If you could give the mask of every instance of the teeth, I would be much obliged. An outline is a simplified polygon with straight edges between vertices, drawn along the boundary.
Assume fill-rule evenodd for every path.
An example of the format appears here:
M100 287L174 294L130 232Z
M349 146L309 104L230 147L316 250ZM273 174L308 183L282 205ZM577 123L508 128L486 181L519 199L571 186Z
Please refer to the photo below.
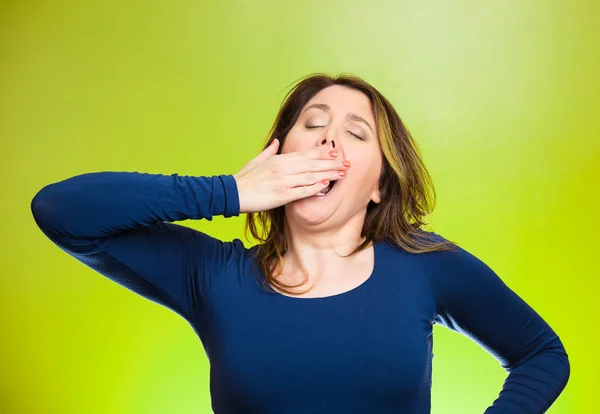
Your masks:
M325 195L330 191L331 187L327 187L322 191L320 191L320 192L315 195L317 196L323 196Z
M331 184L322 191L314 195L317 196L323 196L327 194L332 189L333 185L336 182L332 182Z

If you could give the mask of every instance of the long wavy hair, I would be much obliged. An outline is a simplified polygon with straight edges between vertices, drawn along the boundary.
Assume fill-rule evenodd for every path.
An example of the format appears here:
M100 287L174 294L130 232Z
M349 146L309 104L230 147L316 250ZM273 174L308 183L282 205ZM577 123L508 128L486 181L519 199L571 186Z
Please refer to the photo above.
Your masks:
M329 86L342 85L363 92L370 100L376 122L376 129L383 155L383 163L379 183L381 198L380 203L369 202L361 235L365 239L348 257L362 251L375 241L386 240L407 251L414 253L447 250L455 250L456 244L440 237L427 237L430 233L423 231L420 227L431 224L424 220L433 210L436 202L436 196L432 180L423 162L417 145L390 102L378 91L360 77L350 74L343 74L334 77L323 73L314 73L299 79L296 84L286 95L262 150L267 148L276 137L280 140L278 154L283 147L287 135L294 125L304 106L318 93ZM308 281L308 273L301 283L293 285L286 284L277 279L283 268L283 256L288 248L284 230L285 226L284 205L271 210L246 214L245 233L248 239L248 231L259 243L254 253L255 272L258 265L264 276L264 280L258 279L262 286L277 287L280 291L292 295L300 295L309 291L297 292L288 290L300 287Z

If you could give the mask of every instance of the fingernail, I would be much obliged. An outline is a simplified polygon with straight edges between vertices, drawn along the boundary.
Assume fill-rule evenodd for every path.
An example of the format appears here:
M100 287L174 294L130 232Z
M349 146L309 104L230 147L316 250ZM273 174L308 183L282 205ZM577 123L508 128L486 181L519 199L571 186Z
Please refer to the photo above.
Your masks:
M344 160L343 163L344 166L348 167L352 166L351 165L350 161L346 160Z
M322 180L322 184L324 185L328 185L329 184L329 180Z
M332 150L329 152L330 156L335 157L337 157L338 153L334 150Z

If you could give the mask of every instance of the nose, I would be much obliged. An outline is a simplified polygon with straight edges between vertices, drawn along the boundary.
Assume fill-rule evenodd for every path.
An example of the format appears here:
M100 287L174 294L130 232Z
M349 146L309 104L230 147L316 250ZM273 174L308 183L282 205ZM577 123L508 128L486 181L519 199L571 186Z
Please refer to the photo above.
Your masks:
M321 141L321 145L327 145L327 140L328 142L327 138L325 138ZM330 140L330 142L333 148L335 148L335 144L334 140Z

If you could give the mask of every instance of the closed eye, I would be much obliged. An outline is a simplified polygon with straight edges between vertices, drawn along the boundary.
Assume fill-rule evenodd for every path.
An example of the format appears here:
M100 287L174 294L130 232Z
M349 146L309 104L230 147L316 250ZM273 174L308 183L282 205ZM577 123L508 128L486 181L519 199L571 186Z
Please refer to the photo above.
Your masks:
M346 131L350 134L360 140L364 141L365 140L361 137L355 134L350 131ZM323 126L310 126L306 125L305 127L308 129L313 129L320 128Z

